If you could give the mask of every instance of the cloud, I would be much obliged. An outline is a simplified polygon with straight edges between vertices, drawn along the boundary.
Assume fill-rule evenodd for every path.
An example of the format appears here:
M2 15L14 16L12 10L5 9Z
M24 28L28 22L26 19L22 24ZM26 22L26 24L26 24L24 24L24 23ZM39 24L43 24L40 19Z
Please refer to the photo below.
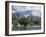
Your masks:
M20 12L26 11L23 9L25 8L21 6L17 6L13 5L13 11Z
M13 13L20 12L24 12L30 10L33 12L31 13L26 14L28 13L25 14L26 17L30 15L28 14L32 14L34 16L41 16L41 11L40 13L41 7L39 6L19 6L13 5L12 7L12 11Z
M32 15L35 16L41 16L41 13L38 11L32 11Z
M31 10L31 7L25 6L17 6L13 5L12 8L13 11L22 12L29 10Z

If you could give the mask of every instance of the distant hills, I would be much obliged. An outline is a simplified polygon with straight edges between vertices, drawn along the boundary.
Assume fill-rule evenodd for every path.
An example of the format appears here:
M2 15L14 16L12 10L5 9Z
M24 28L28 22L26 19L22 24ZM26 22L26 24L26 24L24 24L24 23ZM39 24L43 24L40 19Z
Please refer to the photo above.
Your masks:
M24 11L22 14L26 17L32 15L32 11L30 10L26 10L28 11Z
M22 13L18 12L14 13L17 18L20 19L25 18L25 17Z
M37 19L41 19L41 17L32 15L32 11L30 10L26 10L28 11L20 12L13 13L16 17L20 19L23 18L31 18L35 20Z
M41 19L41 17L35 16L29 15L31 16L26 17L30 19L31 18L35 20L37 20Z

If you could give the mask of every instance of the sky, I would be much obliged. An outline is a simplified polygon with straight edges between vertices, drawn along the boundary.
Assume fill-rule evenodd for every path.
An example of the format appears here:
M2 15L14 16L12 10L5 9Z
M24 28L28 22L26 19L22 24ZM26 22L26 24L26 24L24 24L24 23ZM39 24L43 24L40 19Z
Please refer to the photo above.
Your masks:
M23 13L25 17L29 16L30 15L37 16L41 16L41 12L40 11L41 7L39 6L19 6L13 5L12 8L12 12L15 13L17 12L15 11Z

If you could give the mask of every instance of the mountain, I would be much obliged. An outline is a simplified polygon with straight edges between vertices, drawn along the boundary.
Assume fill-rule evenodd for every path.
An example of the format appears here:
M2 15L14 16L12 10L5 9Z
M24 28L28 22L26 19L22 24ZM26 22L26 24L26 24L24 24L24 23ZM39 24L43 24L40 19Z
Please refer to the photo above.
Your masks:
M40 19L41 19L41 17L32 15L32 11L31 10L27 10L23 12L16 12L12 15L14 15L18 18L21 19L22 18L26 18L30 19L31 18L35 20Z
M27 10L22 13L25 17L31 16L29 15L32 15L32 11L31 10Z
M41 17L31 15L26 18L32 19L31 18L34 20L40 20L41 18Z
M20 18L25 18L31 15L32 15L32 11L31 10L27 10L23 12L15 12L14 15Z
M25 18L25 17L22 13L18 12L17 12L15 13L14 13L17 18L22 19L20 18Z

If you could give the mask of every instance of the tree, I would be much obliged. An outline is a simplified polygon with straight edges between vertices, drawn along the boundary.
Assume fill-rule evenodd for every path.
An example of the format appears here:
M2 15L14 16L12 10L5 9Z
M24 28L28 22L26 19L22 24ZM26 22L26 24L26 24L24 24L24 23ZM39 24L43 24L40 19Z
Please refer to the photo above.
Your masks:
M39 24L39 23L36 19L34 22L35 25Z
M19 24L22 25L23 24L26 28L27 22L26 18L21 19L19 20Z
M31 16L30 22L31 26L35 23L34 22Z
M13 26L16 26L18 22L18 20L15 15L16 14L12 13L12 22Z

